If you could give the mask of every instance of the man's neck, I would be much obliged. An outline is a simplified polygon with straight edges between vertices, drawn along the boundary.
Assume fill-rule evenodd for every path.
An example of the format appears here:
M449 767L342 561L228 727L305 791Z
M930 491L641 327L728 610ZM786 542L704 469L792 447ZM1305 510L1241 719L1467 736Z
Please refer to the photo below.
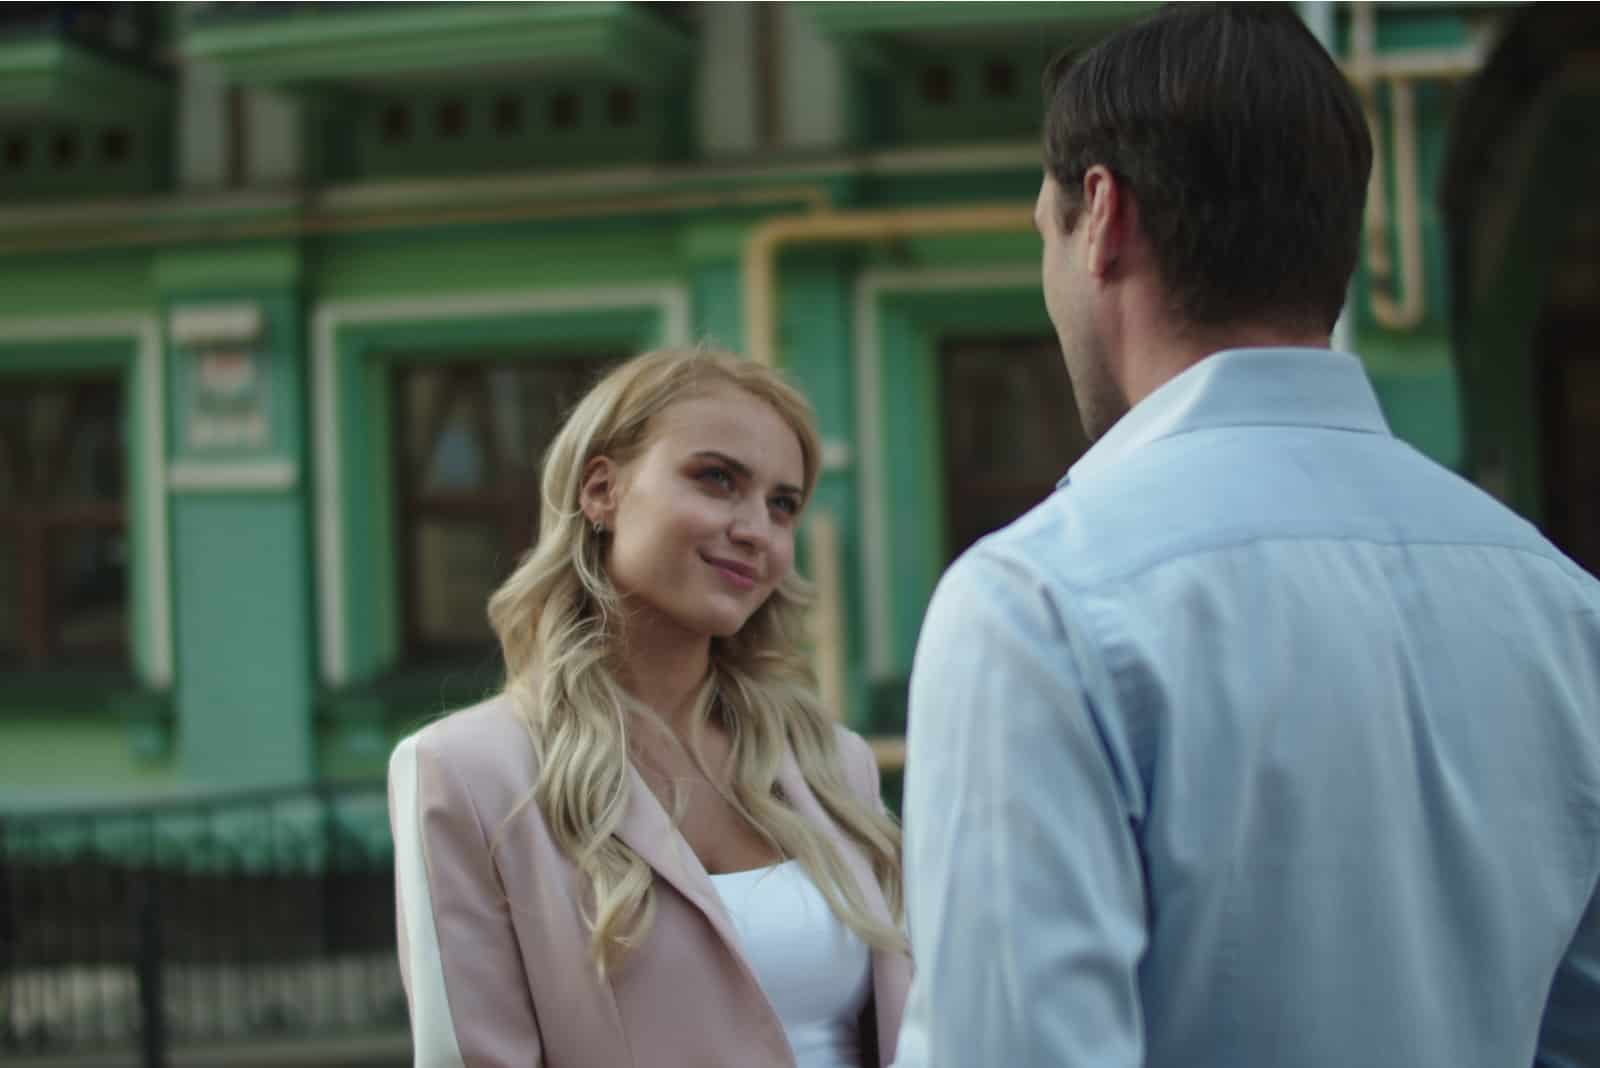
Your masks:
M1121 385L1131 407L1184 371L1216 352L1245 348L1328 348L1329 335L1312 331L1298 331L1277 326L1247 323L1150 331L1143 339L1131 339L1127 351L1134 355L1123 362Z

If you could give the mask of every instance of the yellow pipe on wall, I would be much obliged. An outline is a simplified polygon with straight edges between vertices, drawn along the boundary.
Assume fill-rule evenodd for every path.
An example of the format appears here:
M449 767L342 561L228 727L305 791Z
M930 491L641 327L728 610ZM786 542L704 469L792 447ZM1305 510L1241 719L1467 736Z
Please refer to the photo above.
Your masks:
M1359 94L1372 138L1374 153L1365 214L1365 256L1372 281L1368 299L1374 319L1387 330L1411 330L1426 317L1426 277L1421 222L1414 80L1467 77L1481 67L1482 57L1477 49L1411 50L1381 56L1377 54L1375 13L1371 2L1354 4L1351 40L1351 58L1343 68ZM1387 81L1394 145L1395 218L1393 222L1399 248L1399 280L1395 281L1389 246L1391 228L1388 200L1388 168L1376 95L1377 85Z
M1419 183L1413 86L1409 82L1396 80L1389 89L1394 129L1394 154L1397 222L1400 260L1399 300L1375 284L1370 293L1370 307L1376 321L1387 329L1408 330L1420 325L1426 315L1426 287L1418 187ZM1374 235L1369 228L1369 265L1376 276L1389 277L1389 263L1386 227ZM1368 207L1380 201L1384 177L1375 167ZM1382 132L1374 128L1374 140Z
M1023 232L1033 228L1033 205L1008 202L949 207L850 211L822 211L813 214L770 219L754 227L747 238L742 266L742 287L747 355L768 367L778 365L776 262L781 250L791 245L890 240L926 236L980 233Z
M195 244L255 239L303 237L449 225L522 222L552 219L600 218L619 215L799 205L820 213L832 203L826 190L815 184L739 190L699 191L573 199L542 199L477 207L383 211L346 215L323 214L313 211L285 218L238 222L223 221L168 225L148 225L64 233L56 232L12 240L0 239L0 256L49 251L74 251L108 247Z
M813 614L813 663L824 708L837 721L845 718L846 693L844 659L844 624L842 574L839 558L837 524L832 514L821 508L810 513L806 526L811 560L812 580L818 592Z

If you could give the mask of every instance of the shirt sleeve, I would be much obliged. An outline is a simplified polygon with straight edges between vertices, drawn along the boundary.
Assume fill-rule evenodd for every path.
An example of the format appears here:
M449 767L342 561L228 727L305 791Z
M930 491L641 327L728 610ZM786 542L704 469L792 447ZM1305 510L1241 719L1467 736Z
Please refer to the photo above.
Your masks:
M911 684L904 810L910 934L917 969L899 1045L897 1068L987 1065L1117 1068L1142 1064L1145 1044L1136 968L1147 940L1143 865L1119 784L1078 677L1063 621L1047 593L1019 564L968 553L943 579L923 624Z
M399 744L389 763L390 820L395 844L396 897L400 966L410 1009L415 1068L537 1068L543 1063L541 1039L504 892L491 859L489 844L469 793L445 762L431 758L412 736Z
M1593 893L1585 915L1559 969L1549 996L1542 1026L1536 1063L1539 1068L1600 1068L1600 886Z

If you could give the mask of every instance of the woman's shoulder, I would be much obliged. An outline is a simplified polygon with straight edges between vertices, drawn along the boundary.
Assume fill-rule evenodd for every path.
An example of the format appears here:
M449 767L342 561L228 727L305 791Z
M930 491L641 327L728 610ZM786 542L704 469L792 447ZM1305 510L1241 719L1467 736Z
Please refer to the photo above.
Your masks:
M503 693L480 703L448 713L399 741L390 760L391 776L396 765L403 762L432 769L464 785L482 806L493 808L495 797L518 799L537 777L537 758L527 723L519 712L513 698Z
M841 723L834 723L834 732L837 754L848 783L857 794L866 797L872 797L878 794L878 771L875 757L868 742L858 733Z

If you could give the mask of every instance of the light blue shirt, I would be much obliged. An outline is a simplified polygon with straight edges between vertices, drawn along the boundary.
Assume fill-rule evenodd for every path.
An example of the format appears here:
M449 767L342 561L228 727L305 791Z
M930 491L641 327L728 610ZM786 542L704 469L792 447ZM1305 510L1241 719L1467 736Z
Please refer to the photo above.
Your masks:
M942 580L924 624L912 678L905 812L909 923L917 971L896 1061L902 1068L1149 1065L1230 1068L1487 1068L1600 1064L1600 585L1503 506L1390 435L1358 359L1324 350L1258 350L1216 353L1169 382L1126 414L1075 466L1048 501L964 555Z

